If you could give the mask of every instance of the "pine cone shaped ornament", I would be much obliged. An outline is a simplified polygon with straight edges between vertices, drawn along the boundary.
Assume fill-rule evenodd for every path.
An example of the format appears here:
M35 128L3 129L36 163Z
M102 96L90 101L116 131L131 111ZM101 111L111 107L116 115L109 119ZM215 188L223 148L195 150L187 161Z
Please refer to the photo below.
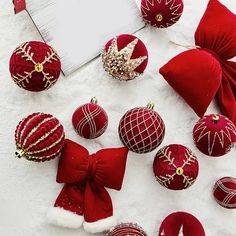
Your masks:
M141 5L141 10L144 20L151 25L155 27L162 28L166 28L171 26L177 22L180 18L182 14L184 7L183 1L181 0L142 0Z
M62 148L63 148L65 138L64 129L58 120L58 119L49 114L40 113L34 113L25 118L20 122L16 128L15 135L15 140L17 149L15 155L19 158L23 157L31 161L41 162L50 160L55 158L60 157Z
M217 203L221 206L228 209L236 209L236 178L230 177L223 177L216 182L213 190L213 194Z
M83 105L77 108L72 117L72 121L74 128L78 134L82 137L89 139L94 139L100 136L104 133L107 128L108 124L108 118L107 114L104 109L97 104L97 100L95 97L91 99L90 103L86 104Z
M131 235L138 236L147 236L147 235L141 227L136 224L130 223L121 223L110 230L106 235L107 236L133 236Z
M147 65L148 61L148 52L143 42L139 39L132 35L124 34L116 37L110 40L105 46L102 52L102 60L104 69L113 77L117 79L126 81L134 79L139 76L143 73Z
M149 103L147 107L140 107L134 108L125 113L125 114L120 121L118 131L119 129L119 134L120 138L124 145L134 152L139 153L147 153L152 151L158 147L162 142L164 138L165 132L165 126L163 121L159 114L153 110L154 106L153 103Z
M41 42L33 41L24 43L16 48L12 55L10 59L9 68L11 75L13 80L19 87L29 91L36 92L46 90L50 88L55 84L58 79L60 75L61 68L61 64L59 56L53 48L45 43Z
M192 152L191 150L186 147L182 145L177 144L173 144L164 147L158 151L154 160L153 165L153 171L157 181L163 186L169 189L176 190L180 190L188 188L194 184L198 175L199 170L199 166L197 158Z
M193 136L194 142L197 148L203 153L209 156L217 157L222 156L228 153L233 147L236 140L236 128L232 121L231 121L226 117L222 115L216 114L210 114L212 115L207 115L202 118L198 121L194 127L193 132Z

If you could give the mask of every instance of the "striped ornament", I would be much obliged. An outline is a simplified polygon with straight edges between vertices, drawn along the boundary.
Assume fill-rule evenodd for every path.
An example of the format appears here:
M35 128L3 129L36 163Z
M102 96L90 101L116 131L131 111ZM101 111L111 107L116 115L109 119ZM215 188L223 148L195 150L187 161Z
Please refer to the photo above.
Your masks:
M216 182L216 183L213 190L213 194L217 203L223 207L229 209L236 209L236 178L230 177L224 177L220 179Z
M159 114L154 111L151 102L147 107L143 107L135 108L130 110L124 115L120 121L119 126L119 134L120 138L124 145L134 152L139 153L146 153L150 152L159 146L162 142L164 138L165 132L165 126L163 121Z
M15 155L19 158L23 157L31 161L41 162L50 160L60 156L62 148L64 144L65 135L63 127L57 119L51 115L38 112L32 114L20 121L15 131L15 140L17 149Z
M72 117L72 122L74 127L76 131L80 136L88 139L92 139L96 138L100 136L104 133L107 128L108 124L108 117L104 109L98 105L97 106L97 101L94 97L89 104L85 104L77 108Z
M130 223L122 223L118 225L110 230L111 231L107 233L106 236L147 236L147 235L141 227L136 224Z

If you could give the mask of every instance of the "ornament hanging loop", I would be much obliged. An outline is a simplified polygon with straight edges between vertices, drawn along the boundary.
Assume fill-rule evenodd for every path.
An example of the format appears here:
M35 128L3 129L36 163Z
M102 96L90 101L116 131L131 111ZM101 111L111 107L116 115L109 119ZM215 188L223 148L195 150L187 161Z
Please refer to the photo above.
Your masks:
M95 104L99 103L98 102L97 98L95 97L93 97L90 101L90 103Z
M155 105L153 102L150 102L147 104L147 108L153 110Z
M220 116L219 115L215 115L212 117L212 121L215 123L218 123L220 119Z

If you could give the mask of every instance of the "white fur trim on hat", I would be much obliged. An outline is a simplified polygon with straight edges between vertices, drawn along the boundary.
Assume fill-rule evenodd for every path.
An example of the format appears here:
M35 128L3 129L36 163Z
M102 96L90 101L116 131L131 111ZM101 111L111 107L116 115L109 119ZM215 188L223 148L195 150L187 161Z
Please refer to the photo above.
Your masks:
M85 221L83 224L84 228L85 231L89 233L98 233L102 232L107 231L111 228L115 226L117 223L117 222L114 216L112 216L110 217L96 221L97 222L92 222L90 223Z
M81 227L82 224L84 220L84 217L80 215L78 215L72 212L66 210L62 208L56 207L52 207L49 211L47 215L47 219L48 223L54 225L63 227L76 229Z

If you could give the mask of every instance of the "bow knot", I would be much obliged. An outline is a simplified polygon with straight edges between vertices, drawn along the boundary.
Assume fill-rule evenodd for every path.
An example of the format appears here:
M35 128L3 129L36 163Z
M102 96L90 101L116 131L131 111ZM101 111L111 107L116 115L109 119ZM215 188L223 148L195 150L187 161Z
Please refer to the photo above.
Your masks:
M117 190L121 190L126 165L126 161L128 152L128 148L117 148L103 149L94 154L90 155L86 148L72 141L67 139L65 143L58 167L57 178L57 182L65 184L61 192L55 202L54 206L76 214L84 217L85 221L90 223L113 216L113 210L111 198L105 187Z
M93 180L96 172L97 163L96 156L97 155L93 154L89 156L88 161L88 168L87 175L87 179L91 180L92 178Z

